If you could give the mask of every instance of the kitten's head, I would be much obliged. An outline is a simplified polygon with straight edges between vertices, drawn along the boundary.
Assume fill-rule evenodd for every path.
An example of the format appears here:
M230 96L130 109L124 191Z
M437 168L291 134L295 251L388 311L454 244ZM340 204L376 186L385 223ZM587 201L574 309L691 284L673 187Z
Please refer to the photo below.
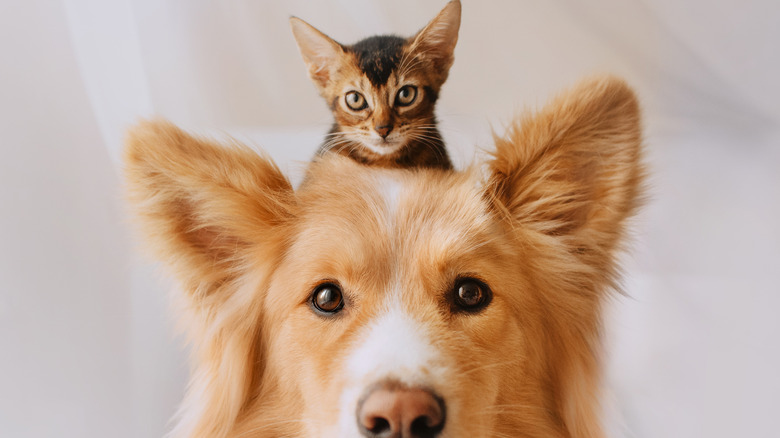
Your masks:
M461 9L459 0L453 0L426 26L410 39L393 36L372 36L352 45L342 45L295 16L291 18L291 26L311 78L329 105L334 115L338 133L329 141L335 149L348 142L363 144L369 153L378 157L394 156L413 140L422 143L440 141L435 126L434 107L440 88L447 78L458 36Z

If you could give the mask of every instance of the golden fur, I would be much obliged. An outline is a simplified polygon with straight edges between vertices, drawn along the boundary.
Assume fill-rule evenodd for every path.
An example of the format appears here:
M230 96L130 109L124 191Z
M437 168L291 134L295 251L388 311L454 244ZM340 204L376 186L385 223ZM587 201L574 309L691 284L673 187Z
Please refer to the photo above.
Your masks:
M633 93L620 79L608 78L584 82L537 113L517 119L503 138L496 138L496 151L484 169L474 167L466 172L367 168L335 154L312 165L308 183L297 192L271 161L238 144L224 146L190 136L165 121L144 122L130 131L124 156L129 197L150 247L182 284L188 305L183 316L194 350L192 377L173 435L179 437L338 437L339 395L351 377L343 372L344 360L387 299L395 299L430 332L449 372L441 396L447 400L448 420L441 437L602 437L599 402L600 310L606 294L616 286L616 255L625 233L624 224L637 208L642 177L639 109ZM442 297L458 275L477 275L493 289L493 301L477 314L451 313ZM349 306L335 319L315 315L308 304L312 288L324 279L336 279L343 285ZM396 206L389 206L382 187L389 180L401 186Z

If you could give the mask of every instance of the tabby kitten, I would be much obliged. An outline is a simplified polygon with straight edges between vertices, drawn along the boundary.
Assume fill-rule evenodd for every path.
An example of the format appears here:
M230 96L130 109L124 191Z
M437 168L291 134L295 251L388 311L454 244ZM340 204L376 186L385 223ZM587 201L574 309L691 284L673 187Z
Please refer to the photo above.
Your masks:
M454 60L453 53L457 41L460 22L461 6L459 0L453 0L448 3L434 19L414 36L409 38L388 35L368 37L352 45L342 45L295 16L290 19L292 30L311 78L330 107L334 117L334 125L317 154L336 153L348 156L362 163L387 167L422 167L451 169L452 165L437 127L434 110L440 89Z

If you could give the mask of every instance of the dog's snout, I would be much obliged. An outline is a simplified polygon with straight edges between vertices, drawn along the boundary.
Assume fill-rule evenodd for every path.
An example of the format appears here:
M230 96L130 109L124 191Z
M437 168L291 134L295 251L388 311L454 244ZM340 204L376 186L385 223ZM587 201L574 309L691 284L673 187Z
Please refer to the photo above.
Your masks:
M357 418L359 428L363 436L369 438L435 438L444 427L446 411L444 401L430 391L422 388L408 388L395 385L381 385L370 390L358 405Z

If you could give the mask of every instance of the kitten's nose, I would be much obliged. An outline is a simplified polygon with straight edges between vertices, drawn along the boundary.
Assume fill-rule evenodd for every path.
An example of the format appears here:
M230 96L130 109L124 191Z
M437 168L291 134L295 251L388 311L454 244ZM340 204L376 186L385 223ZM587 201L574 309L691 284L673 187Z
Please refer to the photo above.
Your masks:
M392 130L394 125L390 124L385 124L383 125L377 125L375 126L375 130L383 139L387 137Z
M445 402L428 390L420 388L396 388L390 385L382 385L371 390L358 406L357 415L358 425L362 436L368 438L433 438L438 436L444 426L445 420Z

